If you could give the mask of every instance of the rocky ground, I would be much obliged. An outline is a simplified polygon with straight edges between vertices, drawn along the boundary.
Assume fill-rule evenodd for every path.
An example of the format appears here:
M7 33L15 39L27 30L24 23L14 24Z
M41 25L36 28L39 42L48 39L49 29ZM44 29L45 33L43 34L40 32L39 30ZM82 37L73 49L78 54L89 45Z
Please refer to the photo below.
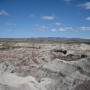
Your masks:
M24 47L24 44L22 47L22 45L18 47L11 49L13 48L7 49L0 49L0 90L90 90L90 45L88 44L57 44L53 43L55 44L35 44L33 47L28 44L29 45Z

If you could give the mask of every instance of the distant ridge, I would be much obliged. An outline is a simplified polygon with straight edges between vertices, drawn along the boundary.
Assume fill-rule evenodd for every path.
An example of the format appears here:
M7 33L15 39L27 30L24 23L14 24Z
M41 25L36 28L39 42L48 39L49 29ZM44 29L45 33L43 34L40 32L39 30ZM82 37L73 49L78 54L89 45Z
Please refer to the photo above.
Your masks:
M13 41L14 43L14 41L21 42L30 42L43 43L45 42L48 43L46 42L50 43L48 42L53 43L53 42L60 43L85 43L90 44L90 39L74 38L70 38L56 37L33 37L31 38L0 38L0 41L4 42L5 41L9 41L9 42Z

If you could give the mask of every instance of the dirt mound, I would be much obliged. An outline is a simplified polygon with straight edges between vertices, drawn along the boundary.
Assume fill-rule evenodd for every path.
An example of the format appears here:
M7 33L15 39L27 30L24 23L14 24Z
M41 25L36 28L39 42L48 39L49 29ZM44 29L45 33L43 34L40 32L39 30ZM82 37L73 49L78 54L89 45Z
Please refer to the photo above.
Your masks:
M76 86L74 90L90 90L90 80L86 81L84 81L84 82Z

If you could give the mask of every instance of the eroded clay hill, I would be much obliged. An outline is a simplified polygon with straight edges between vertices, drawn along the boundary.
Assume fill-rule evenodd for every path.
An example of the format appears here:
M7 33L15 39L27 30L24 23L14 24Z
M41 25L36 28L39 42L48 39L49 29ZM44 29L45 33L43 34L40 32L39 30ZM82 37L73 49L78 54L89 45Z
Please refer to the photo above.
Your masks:
M6 49L5 47L3 50L1 45L0 49L0 90L90 90L90 45L88 44L48 44L36 44L33 46L29 44L23 44L25 43L16 45L18 47Z

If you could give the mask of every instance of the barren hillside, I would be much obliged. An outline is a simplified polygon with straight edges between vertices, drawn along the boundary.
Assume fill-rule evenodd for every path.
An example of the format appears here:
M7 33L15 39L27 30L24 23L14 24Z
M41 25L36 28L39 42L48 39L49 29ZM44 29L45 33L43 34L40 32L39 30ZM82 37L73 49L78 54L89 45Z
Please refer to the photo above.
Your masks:
M17 41L19 42L5 42L1 41L0 44L0 90L90 90L90 49L90 45L85 43L39 43L41 42L37 43L23 42Z

